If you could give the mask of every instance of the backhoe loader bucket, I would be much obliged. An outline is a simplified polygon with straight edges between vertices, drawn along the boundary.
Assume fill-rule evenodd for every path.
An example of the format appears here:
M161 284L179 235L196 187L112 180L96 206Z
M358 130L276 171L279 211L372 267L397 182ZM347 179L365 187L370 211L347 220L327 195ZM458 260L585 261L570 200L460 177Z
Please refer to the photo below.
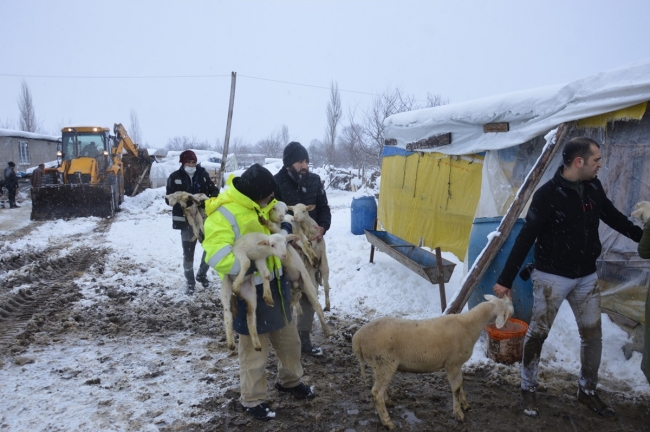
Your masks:
M62 185L48 185L38 188L32 188L32 205L31 220L47 220L94 216L105 218L114 216L116 212L113 185L107 184L78 184Z

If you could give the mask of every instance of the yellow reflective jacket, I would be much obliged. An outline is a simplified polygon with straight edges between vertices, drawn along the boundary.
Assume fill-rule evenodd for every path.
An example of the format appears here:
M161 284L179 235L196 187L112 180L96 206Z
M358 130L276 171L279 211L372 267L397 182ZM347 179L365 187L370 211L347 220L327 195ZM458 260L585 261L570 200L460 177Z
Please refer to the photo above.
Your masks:
M264 209L232 186L233 175L227 181L228 189L217 197L206 200L205 207L207 218L204 224L204 233L205 237L202 246L206 253L206 262L219 273L221 279L225 274L238 275L240 267L232 252L233 241L246 234L255 232L270 234L268 228L260 223L268 219L270 211L278 200L272 200ZM267 258L267 266L273 277L274 270L281 270L281 261L276 257L272 256ZM261 279L254 284L261 283ZM260 276L256 271L255 275Z
M221 280L228 274L233 276L239 274L240 264L231 251L235 240L246 234L256 232L270 234L268 228L262 224L269 216L270 211L278 200L272 200L264 209L249 198L238 191L232 184L233 175L227 181L228 188L216 198L211 198L205 202L205 207L207 218L204 224L204 239L202 246L206 253L206 262L218 272ZM275 306L270 308L265 304L261 297L262 287L262 278L257 270L253 275L253 280L258 292L257 312L258 334L281 329L290 319L289 308L290 294L288 284L284 283L284 278L279 279L282 274L281 262L276 256L271 256L265 261L271 275L271 285ZM248 334L248 329L246 323L246 305L244 301L238 298L238 312L234 321L234 330L241 334Z

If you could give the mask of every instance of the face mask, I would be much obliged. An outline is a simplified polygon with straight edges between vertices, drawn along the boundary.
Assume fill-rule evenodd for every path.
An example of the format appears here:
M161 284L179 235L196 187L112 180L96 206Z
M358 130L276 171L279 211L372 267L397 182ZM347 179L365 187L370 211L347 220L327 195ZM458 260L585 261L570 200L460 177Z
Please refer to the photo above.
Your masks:
M196 167L183 166L186 173L190 175L190 176L194 174L196 170Z

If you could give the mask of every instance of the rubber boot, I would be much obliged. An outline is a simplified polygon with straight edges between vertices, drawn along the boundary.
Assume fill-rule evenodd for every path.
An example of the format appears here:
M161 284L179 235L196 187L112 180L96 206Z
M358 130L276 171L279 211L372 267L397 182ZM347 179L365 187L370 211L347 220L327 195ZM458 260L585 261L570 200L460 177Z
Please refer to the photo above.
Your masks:
M194 292L195 284L194 272L193 267L193 262L184 260L183 262L184 272L185 277L187 282L187 287L186 294L191 296Z
M313 346L310 340L310 331L299 331L299 334L301 342L301 352L308 355L316 357L322 356L323 352L321 348Z
M209 268L209 265L204 261L205 257L205 252L204 254L196 276L196 281L200 283L201 283L204 288L208 288L210 286L210 282L207 277L207 272Z

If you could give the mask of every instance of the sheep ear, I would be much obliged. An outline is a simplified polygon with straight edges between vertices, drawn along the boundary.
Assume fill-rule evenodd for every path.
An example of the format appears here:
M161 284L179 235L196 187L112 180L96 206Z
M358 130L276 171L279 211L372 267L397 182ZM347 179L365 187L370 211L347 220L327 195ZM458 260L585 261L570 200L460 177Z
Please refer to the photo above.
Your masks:
M310 206L306 206L306 210L309 212L315 209L316 206L314 205L308 205Z
M295 210L294 209L294 206L287 206L287 209L291 211Z
M484 294L484 298L488 301L492 301L491 300L498 297L493 296L495 295L486 294L485 296Z
M502 328L506 323L508 319L509 318L507 313L506 312L502 312L504 313L501 313L497 316L495 324L497 328Z
M287 242L294 240L300 240L300 237L294 234L288 234L284 236Z
M258 246L269 246L269 244L270 244L268 240L260 240L262 241L258 242Z

